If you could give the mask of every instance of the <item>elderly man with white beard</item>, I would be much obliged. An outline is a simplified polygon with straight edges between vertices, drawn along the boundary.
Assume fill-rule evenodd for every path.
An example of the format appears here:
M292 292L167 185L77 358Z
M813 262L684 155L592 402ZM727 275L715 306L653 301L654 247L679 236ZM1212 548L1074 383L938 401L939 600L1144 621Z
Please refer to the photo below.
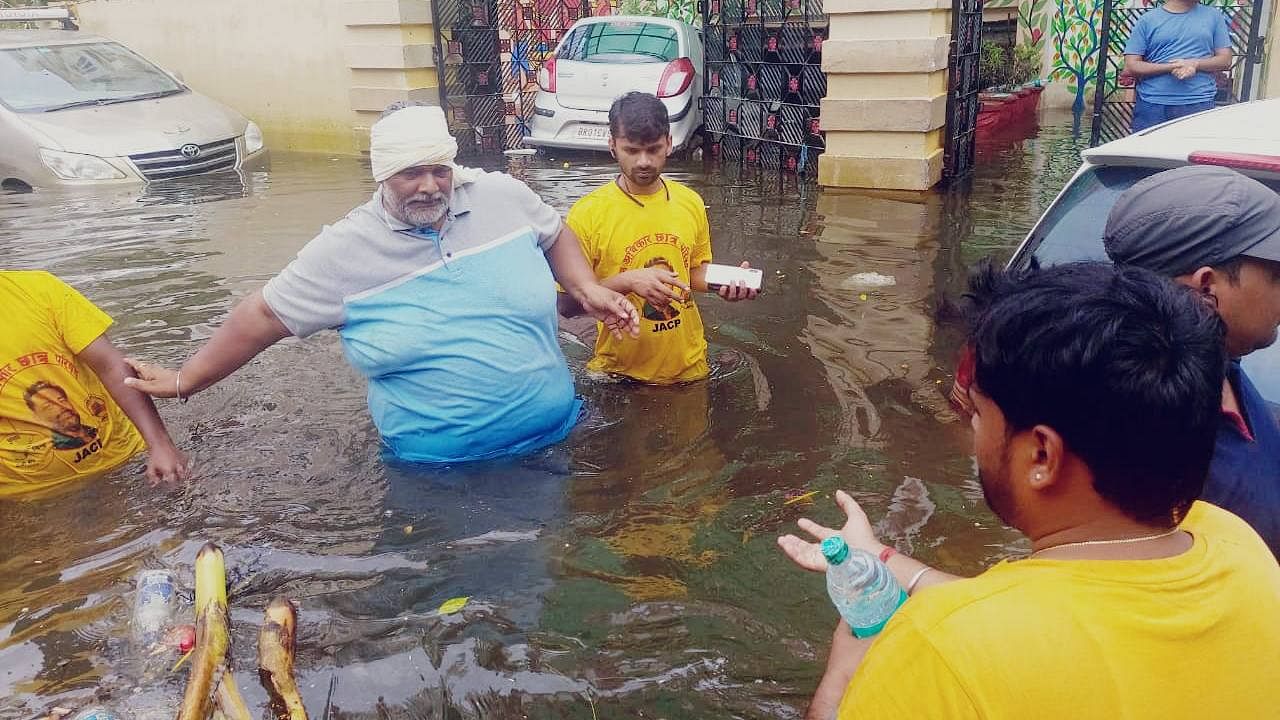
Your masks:
M524 454L562 440L577 422L582 408L557 340L556 282L614 334L638 335L638 318L631 302L598 284L575 236L556 213L521 182L503 173L488 173L455 164L457 145L438 106L392 107L372 128L370 158L378 188L371 199L313 238L284 270L234 308L224 324L177 372L132 360L139 377L130 384L156 397L188 398L225 378L269 346L290 335L302 338L325 329L337 329L348 361L368 379L368 406L386 446L397 458L413 462L454 463Z

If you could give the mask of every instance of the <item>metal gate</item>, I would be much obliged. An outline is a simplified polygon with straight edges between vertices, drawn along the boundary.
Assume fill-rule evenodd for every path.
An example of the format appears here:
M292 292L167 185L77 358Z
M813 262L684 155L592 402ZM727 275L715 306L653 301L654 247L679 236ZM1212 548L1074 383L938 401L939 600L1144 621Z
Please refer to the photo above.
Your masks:
M707 153L724 162L788 171L804 176L816 176L818 154L826 147L819 114L827 83L821 64L822 45L828 36L828 22L821 0L706 0L703 9L705 58L704 122L707 133Z
M1124 73L1124 50L1138 17L1155 7L1140 1L1136 5L1130 0L1104 0L1100 32L1104 40L1100 45L1099 56L1093 80L1095 84L1090 144L1095 145L1129 135L1135 100L1135 83ZM1201 0L1207 4L1219 8L1227 18L1234 58L1231 68L1219 76L1218 104L1227 104L1255 98L1257 79L1255 69L1261 66L1263 49L1259 38L1265 0Z
M431 4L437 39L435 60L439 76L440 102L462 153L492 152L521 147L537 91L536 74L572 23L587 14L611 14L614 9L608 0L600 0L594 5L587 0L437 0Z
M981 86L979 67L981 43L983 0L953 0L952 13L953 26L949 60L948 97L944 174L948 178L958 178L966 176L973 170L975 159L974 151L977 121L980 105L979 93Z

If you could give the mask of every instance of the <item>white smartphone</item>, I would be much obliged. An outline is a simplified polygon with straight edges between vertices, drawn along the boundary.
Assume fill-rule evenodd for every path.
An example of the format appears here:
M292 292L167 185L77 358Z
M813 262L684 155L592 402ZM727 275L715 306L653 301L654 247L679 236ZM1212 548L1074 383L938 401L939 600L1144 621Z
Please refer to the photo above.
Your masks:
M743 268L739 266L712 264L707 264L705 279L709 290L718 291L721 287L730 285L736 281L741 281L747 289L761 291L763 283L763 271L758 268Z

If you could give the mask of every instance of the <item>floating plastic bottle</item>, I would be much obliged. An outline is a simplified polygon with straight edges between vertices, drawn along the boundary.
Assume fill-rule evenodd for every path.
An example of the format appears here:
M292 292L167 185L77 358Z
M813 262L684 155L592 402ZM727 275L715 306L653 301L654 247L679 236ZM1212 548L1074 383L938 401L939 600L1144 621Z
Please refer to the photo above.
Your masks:
M136 594L132 619L131 634L136 644L141 648L150 648L162 639L171 622L176 603L176 598L172 574L168 570L146 570L138 574L136 581Z
M840 536L836 535L822 541L821 550L828 563L827 588L832 602L855 636L865 638L873 636L879 632L901 604L906 601L907 596L886 565L874 556L860 549L850 548Z

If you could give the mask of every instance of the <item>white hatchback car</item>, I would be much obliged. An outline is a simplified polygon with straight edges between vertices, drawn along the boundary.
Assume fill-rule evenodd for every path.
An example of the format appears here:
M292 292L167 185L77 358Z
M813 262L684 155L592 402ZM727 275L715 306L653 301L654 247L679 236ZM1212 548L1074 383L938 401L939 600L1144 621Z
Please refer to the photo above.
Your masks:
M670 117L673 146L677 151L687 147L702 124L701 100L702 90L703 45L697 30L683 22L664 18L632 16L604 16L580 19L571 27L537 75L539 86L529 133L523 140L526 146L601 150L609 148L608 110L616 98L630 91L652 92L665 103Z
M1232 105L1177 119L1082 152L1084 163L1032 229L1011 260L1010 267L1024 267L1034 258L1044 265L1077 261L1108 261L1102 241L1104 224L1119 195L1142 179L1160 171L1186 165L1203 164L1229 167L1258 180L1280 194L1280 98ZM1245 356L1243 364L1262 395L1273 404L1280 403L1280 342Z

